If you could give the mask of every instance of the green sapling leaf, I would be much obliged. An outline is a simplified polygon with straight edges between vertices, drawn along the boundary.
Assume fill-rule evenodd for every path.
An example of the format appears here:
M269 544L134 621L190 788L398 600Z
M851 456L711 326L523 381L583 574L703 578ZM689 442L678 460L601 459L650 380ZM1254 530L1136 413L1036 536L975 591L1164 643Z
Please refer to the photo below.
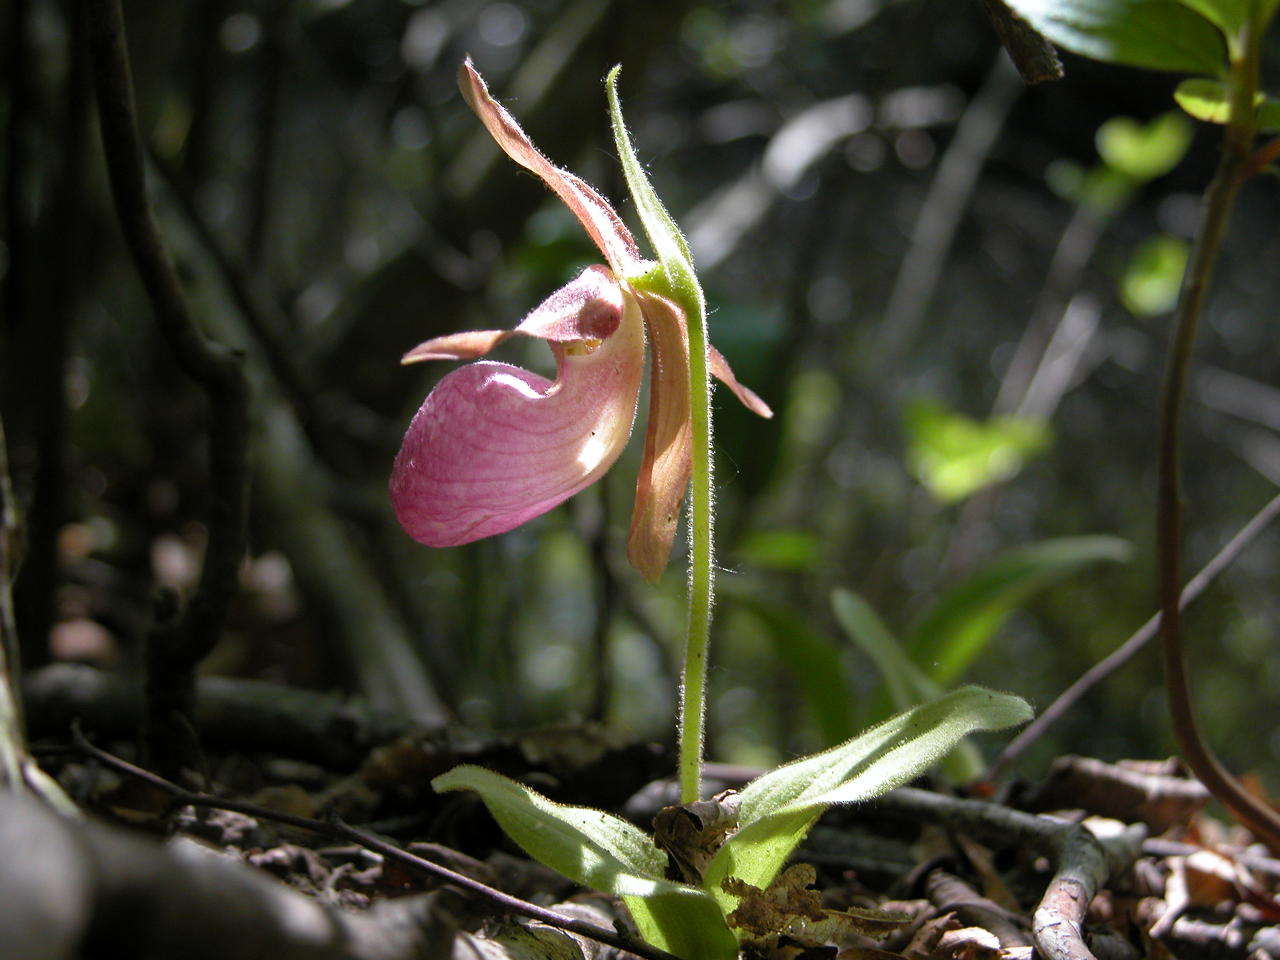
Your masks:
M1153 316L1171 311L1176 306L1189 254L1189 244L1182 238L1167 234L1159 234L1145 240L1133 254L1120 281L1120 296L1128 310L1138 316Z
M1057 45L1080 55L1103 61L1150 69L1215 75L1225 70L1227 63L1224 39L1218 28L1206 18L1176 0L1006 0L1009 6L1035 29Z
M1051 437L1049 425L1040 419L1000 416L982 422L950 410L935 401L923 397L910 400L904 415L904 424L908 437L908 461L911 471L935 498L945 503L959 502L986 486L1012 478L1020 471L1024 463L1048 447Z
M1230 109L1228 88L1223 81L1207 78L1191 78L1180 82L1174 93L1174 97L1179 106L1189 115L1200 121L1220 124L1224 124L1228 121Z
M1230 92L1225 82L1206 78L1191 78L1180 83L1173 94L1177 103L1187 114L1200 121L1218 124L1227 124L1230 118ZM1256 120L1260 132L1275 132L1280 129L1280 101L1259 92L1255 99L1257 106Z
M1096 132L1095 140L1098 153L1108 165L1138 182L1146 182L1165 175L1179 163L1190 145L1193 131L1191 126L1181 114L1175 111L1169 111L1144 124L1127 117L1114 117L1103 123Z
M1274 133L1280 132L1280 100L1270 97L1265 97L1258 108L1257 119L1259 132Z
M897 716L836 747L786 764L754 780L741 791L740 830L726 842L707 867L705 888L726 909L732 909L732 897L721 889L721 882L730 875L764 890L828 804L862 801L884 793L909 781L947 754L968 732L997 730L1030 720L1031 708L1018 697L968 685L931 702Z
M1178 0L1186 7L1197 12L1219 28L1231 43L1239 36L1250 14L1251 0Z

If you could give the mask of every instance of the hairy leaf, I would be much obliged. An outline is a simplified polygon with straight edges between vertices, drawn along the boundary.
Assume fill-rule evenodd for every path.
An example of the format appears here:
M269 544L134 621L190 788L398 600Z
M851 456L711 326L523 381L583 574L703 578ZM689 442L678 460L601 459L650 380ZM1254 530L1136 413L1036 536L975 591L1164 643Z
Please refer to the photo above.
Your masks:
M981 730L998 730L1030 719L1030 707L1019 698L969 685L891 719L834 748L794 761L767 773L746 786L741 793L740 830L726 842L706 870L706 888L725 910L733 908L732 897L721 888L721 881L731 876L764 890L828 804L870 799L905 783L947 754L965 734Z
M647 834L628 822L598 809L562 805L514 780L478 766L464 764L432 780L432 787L438 792L467 789L477 793L504 831L533 858L580 884L610 893L647 896L667 887L682 887L671 892L695 891L665 880L666 857Z

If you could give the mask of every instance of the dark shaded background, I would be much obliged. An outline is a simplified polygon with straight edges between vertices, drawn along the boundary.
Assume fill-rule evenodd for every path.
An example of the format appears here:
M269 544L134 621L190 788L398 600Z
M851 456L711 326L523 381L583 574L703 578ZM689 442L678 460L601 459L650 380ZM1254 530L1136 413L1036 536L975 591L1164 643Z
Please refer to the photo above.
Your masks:
M623 107L660 193L689 233L712 306L712 338L779 416L763 424L717 394L720 586L712 685L712 757L761 763L824 744L803 690L814 682L844 698L853 725L877 680L834 623L828 597L838 585L859 590L900 631L942 590L1005 548L1063 535L1111 533L1134 543L1131 562L1091 569L1035 597L1009 619L969 677L1046 703L1153 612L1154 415L1168 316L1134 317L1118 300L1117 280L1138 244L1159 230L1187 236L1214 158L1214 131L1200 127L1185 161L1105 222L1083 218L1045 183L1055 161L1095 165L1094 129L1115 114L1148 119L1169 109L1175 78L1065 58L1066 80L1025 89L1004 63L981 3L936 0L679 3L214 0L181 4L127 3L125 12L157 209L197 314L213 338L244 349L254 389L250 547L233 621L207 670L351 692L425 719L512 730L597 716L626 737L670 738L684 589L680 555L655 591L626 569L623 549L638 443L599 487L506 537L441 552L417 547L395 525L384 488L400 435L440 368L398 367L406 348L445 331L509 326L595 254L578 227L535 180L502 159L456 93L455 69L467 53L547 154L619 200L624 196L606 123L602 76L621 61ZM27 549L16 598L27 669L58 657L136 673L157 583L189 590L200 564L208 499L205 398L174 367L125 252L106 188L80 25L70 2L9 1L0 397L16 487L26 506ZM1197 568L1271 496L1280 474L1275 282L1280 259L1275 179L1257 179L1242 194L1204 328L1187 429L1188 559ZM980 420L993 412L1020 341L1036 360L1071 300L1099 320L1047 410L1053 444L1009 479L957 505L940 505L906 468L903 409L920 396ZM1280 661L1274 656L1280 548L1264 536L1190 613L1190 661L1207 733L1229 765L1275 778ZM1028 773L1067 750L1112 758L1170 753L1154 649L1088 697L1025 762ZM844 675L789 673L777 665L803 627L837 652ZM954 241L931 256L912 231L954 204ZM982 169L973 191L938 186L941 172L970 159ZM968 123L997 133L976 156L957 134ZM945 214L922 239L947 237Z

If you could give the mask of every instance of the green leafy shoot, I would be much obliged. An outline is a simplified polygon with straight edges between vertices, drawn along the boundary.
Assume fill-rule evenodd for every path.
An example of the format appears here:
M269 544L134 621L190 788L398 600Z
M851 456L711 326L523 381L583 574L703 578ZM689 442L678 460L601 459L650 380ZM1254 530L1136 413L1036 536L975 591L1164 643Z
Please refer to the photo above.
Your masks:
M856 701L844 678L845 671L840 647L816 629L807 618L781 604L763 599L749 590L735 586L721 591L738 607L755 617L767 633L781 663L812 713L823 743L838 743L850 737L857 730L850 705Z
M863 597L853 591L837 588L832 595L832 605L837 621L846 634L872 661L880 672L895 710L903 711L942 694L942 688L933 680L908 656L905 645L896 637L874 609Z
M851 641L869 657L879 671L894 711L901 711L942 696L943 688L923 672L907 654L905 645L901 643L866 600L852 591L837 588L832 594L832 604L837 620ZM974 744L965 739L942 762L942 773L954 783L967 783L981 776L984 763ZM871 698L873 717L885 716L890 710L882 693Z
M1095 144L1103 162L1088 170L1066 159L1052 162L1046 170L1046 182L1055 193L1090 213L1099 221L1107 220L1129 203L1138 187L1169 172L1179 163L1190 145L1193 132L1191 127L1178 112L1170 111L1144 124L1127 117L1115 117L1103 123L1095 133Z
M908 634L907 645L912 659L933 680L943 686L956 681L983 650L1008 615L1036 591L1061 580L1095 563L1127 561L1132 550L1125 541L1111 536L1098 535L1054 539L1010 549L943 594Z
M794 761L759 777L742 790L740 826L710 861L701 887L665 879L666 857L647 834L628 822L601 810L560 804L507 777L473 765L462 765L432 781L437 792L468 790L477 793L500 827L532 857L580 884L623 897L645 941L689 960L730 960L737 955L736 939L725 918L737 906L736 898L723 890L722 881L732 876L765 889L823 811L830 805L865 801L906 783L946 755L968 733L1003 729L1031 718L1030 708L1018 697L969 686L899 715L830 750Z

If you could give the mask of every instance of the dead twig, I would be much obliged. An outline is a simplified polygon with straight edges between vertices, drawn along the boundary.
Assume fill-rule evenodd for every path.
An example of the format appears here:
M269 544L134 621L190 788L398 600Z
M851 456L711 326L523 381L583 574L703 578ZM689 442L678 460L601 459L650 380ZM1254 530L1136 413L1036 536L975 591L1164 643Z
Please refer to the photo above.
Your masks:
M1031 847L1049 859L1055 871L1034 914L1032 934L1037 949L1046 960L1092 960L1093 956L1083 941L1083 922L1090 902L1109 877L1118 875L1137 858L1146 829L1133 825L1117 836L1100 839L1083 825L1067 823L982 801L952 798L917 789L901 788L873 802L875 810L937 823L954 829Z

